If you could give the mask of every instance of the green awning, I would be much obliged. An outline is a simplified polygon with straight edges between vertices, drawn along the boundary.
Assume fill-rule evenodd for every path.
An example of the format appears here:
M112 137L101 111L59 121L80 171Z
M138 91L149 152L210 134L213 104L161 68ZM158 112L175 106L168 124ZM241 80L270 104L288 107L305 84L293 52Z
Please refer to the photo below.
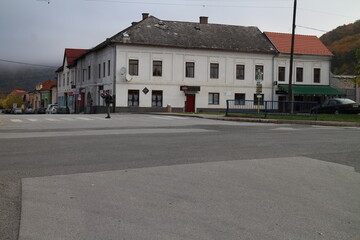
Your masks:
M329 86L319 86L299 85L292 85L292 90L294 95L346 95L336 89ZM279 88L287 92L288 90L288 85L278 85Z

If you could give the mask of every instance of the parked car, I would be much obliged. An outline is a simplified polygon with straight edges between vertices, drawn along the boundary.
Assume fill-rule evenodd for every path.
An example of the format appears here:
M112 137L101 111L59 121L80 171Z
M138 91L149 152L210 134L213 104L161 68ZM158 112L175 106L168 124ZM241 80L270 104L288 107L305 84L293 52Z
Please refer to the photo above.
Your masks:
M58 112L58 110L59 106L56 104L49 104L48 107L47 107L45 112L47 113L45 114L53 114Z
M360 113L360 109L359 104L354 101L350 99L342 98L334 98L336 99L331 99L327 100L321 104L311 109L311 113L320 113L337 114L341 113L348 114L356 114Z
M24 111L20 108L13 108L12 111L13 114L22 114L23 112Z
M46 110L46 108L39 108L35 109L35 112L33 113L40 114L45 114Z
M32 108L30 107L26 109L25 109L24 113L27 114L32 114L36 111Z

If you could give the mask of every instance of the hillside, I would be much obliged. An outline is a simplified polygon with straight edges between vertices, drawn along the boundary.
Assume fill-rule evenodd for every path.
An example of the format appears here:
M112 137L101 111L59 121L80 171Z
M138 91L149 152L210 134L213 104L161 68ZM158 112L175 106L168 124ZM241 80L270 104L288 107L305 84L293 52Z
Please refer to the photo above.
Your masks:
M0 94L8 94L13 90L18 89L28 91L34 90L36 85L37 84L43 82L47 80L55 80L55 70L57 69L48 68L24 66L18 66L14 67L14 66L6 64L0 64Z
M332 72L335 74L349 74L351 75L355 73L356 57L355 53L356 49L360 49L360 20L359 20L351 24L340 26L333 30L327 33L320 37L321 41L325 44L334 55L332 63Z

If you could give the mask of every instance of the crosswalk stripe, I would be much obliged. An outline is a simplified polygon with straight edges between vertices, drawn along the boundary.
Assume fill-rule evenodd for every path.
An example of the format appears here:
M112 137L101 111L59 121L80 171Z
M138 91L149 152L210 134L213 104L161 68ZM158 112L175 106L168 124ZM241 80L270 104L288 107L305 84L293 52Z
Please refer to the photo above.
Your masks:
M45 118L46 120L51 121L59 121L61 120L50 118Z
M73 121L77 120L73 118L64 117L60 118L60 119L68 121Z
M18 119L9 119L13 122L24 122L22 120Z
M94 119L82 117L76 117L76 119L90 121Z
M39 120L37 119L33 119L31 118L26 120L33 122L35 122Z

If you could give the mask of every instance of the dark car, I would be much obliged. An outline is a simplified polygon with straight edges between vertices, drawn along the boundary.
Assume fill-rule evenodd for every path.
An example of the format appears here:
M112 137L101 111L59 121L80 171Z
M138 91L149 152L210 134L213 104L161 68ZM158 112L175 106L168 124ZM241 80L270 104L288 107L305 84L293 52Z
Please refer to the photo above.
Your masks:
M327 100L320 105L317 106L311 109L311 113L320 113L337 114L341 113L348 114L356 114L360 113L360 109L359 104L354 101L350 99L341 98L337 98L335 99L331 99Z
M46 110L46 108L36 108L35 110L35 114L45 114Z

